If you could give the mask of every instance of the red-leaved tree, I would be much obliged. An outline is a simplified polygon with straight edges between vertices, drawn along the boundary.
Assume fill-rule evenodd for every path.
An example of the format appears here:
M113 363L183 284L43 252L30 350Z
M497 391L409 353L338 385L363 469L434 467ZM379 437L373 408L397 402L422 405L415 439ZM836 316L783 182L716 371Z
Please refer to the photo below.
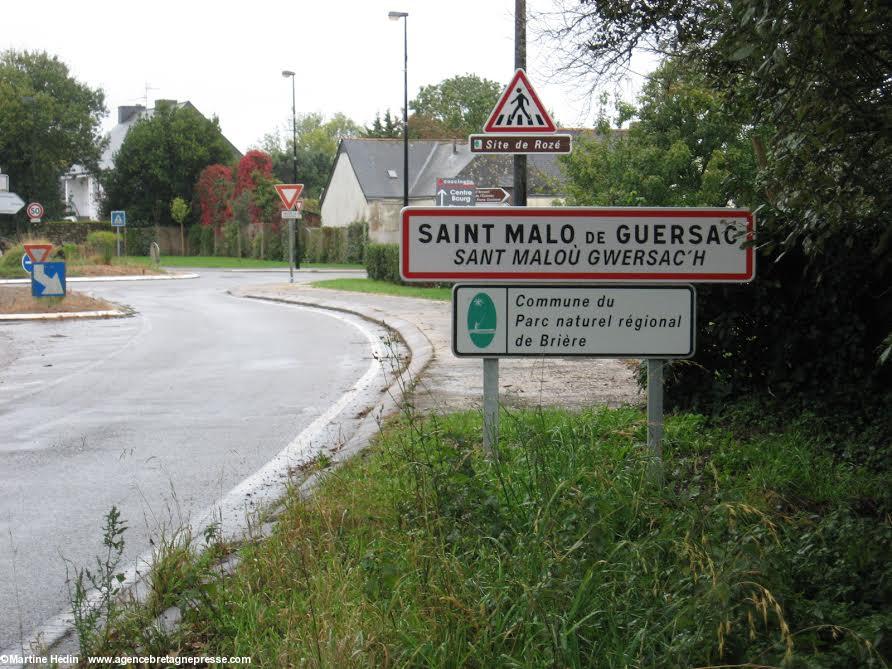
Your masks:
M200 221L203 226L213 228L216 236L220 234L224 225L232 216L231 202L234 188L232 171L229 167L218 164L207 166L200 174L195 189L195 193L200 209Z
M265 152L257 150L250 150L240 160L237 171L237 178L235 194L237 196L247 189L253 191L257 183L256 173L266 177L271 176L273 165L271 157Z
M271 157L267 153L257 150L250 150L239 162L235 187L235 196L237 197L247 190L251 195L251 204L249 208L251 223L255 225L261 224L263 214L262 209L255 200L255 192L259 183L270 178L272 174L273 165Z

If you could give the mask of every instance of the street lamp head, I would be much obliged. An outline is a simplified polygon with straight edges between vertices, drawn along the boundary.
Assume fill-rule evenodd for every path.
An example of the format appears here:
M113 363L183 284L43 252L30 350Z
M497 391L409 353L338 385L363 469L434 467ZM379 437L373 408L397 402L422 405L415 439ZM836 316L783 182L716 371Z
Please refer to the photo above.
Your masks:
M400 19L400 18L404 18L408 17L408 12L404 12L390 11L388 14L389 19L396 21Z
M295 72L288 70L283 70L282 72L282 76L285 77L293 77L295 74Z

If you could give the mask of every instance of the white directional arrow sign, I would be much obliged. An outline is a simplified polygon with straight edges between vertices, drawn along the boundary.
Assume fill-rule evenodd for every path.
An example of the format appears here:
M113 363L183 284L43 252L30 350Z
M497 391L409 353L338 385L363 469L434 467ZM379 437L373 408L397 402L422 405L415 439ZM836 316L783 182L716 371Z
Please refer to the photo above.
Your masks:
M14 192L0 192L0 214L15 214L25 205L24 201Z
M441 206L445 206L445 202L446 196L447 194L445 190L441 189L437 192L438 201L438 205Z
M52 296L65 296L65 290L58 269L56 274L49 276L46 271L46 267L47 263L33 263L32 281L40 285L41 287L39 296L47 297ZM49 263L52 265L59 265L62 263Z

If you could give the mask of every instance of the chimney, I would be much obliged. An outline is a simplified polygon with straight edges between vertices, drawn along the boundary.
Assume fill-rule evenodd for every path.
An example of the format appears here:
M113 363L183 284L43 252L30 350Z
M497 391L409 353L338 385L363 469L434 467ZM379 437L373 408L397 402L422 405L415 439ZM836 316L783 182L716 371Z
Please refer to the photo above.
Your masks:
M125 123L136 114L145 111L145 107L141 105L134 105L130 106L118 106L118 123Z

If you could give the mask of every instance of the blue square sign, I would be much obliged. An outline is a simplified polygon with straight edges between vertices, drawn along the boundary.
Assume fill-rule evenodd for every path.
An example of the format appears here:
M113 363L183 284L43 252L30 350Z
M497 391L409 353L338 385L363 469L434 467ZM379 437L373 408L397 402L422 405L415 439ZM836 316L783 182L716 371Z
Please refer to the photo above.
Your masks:
M63 297L66 293L66 270L64 262L45 262L41 263L33 263L33 267L31 275L32 297Z

